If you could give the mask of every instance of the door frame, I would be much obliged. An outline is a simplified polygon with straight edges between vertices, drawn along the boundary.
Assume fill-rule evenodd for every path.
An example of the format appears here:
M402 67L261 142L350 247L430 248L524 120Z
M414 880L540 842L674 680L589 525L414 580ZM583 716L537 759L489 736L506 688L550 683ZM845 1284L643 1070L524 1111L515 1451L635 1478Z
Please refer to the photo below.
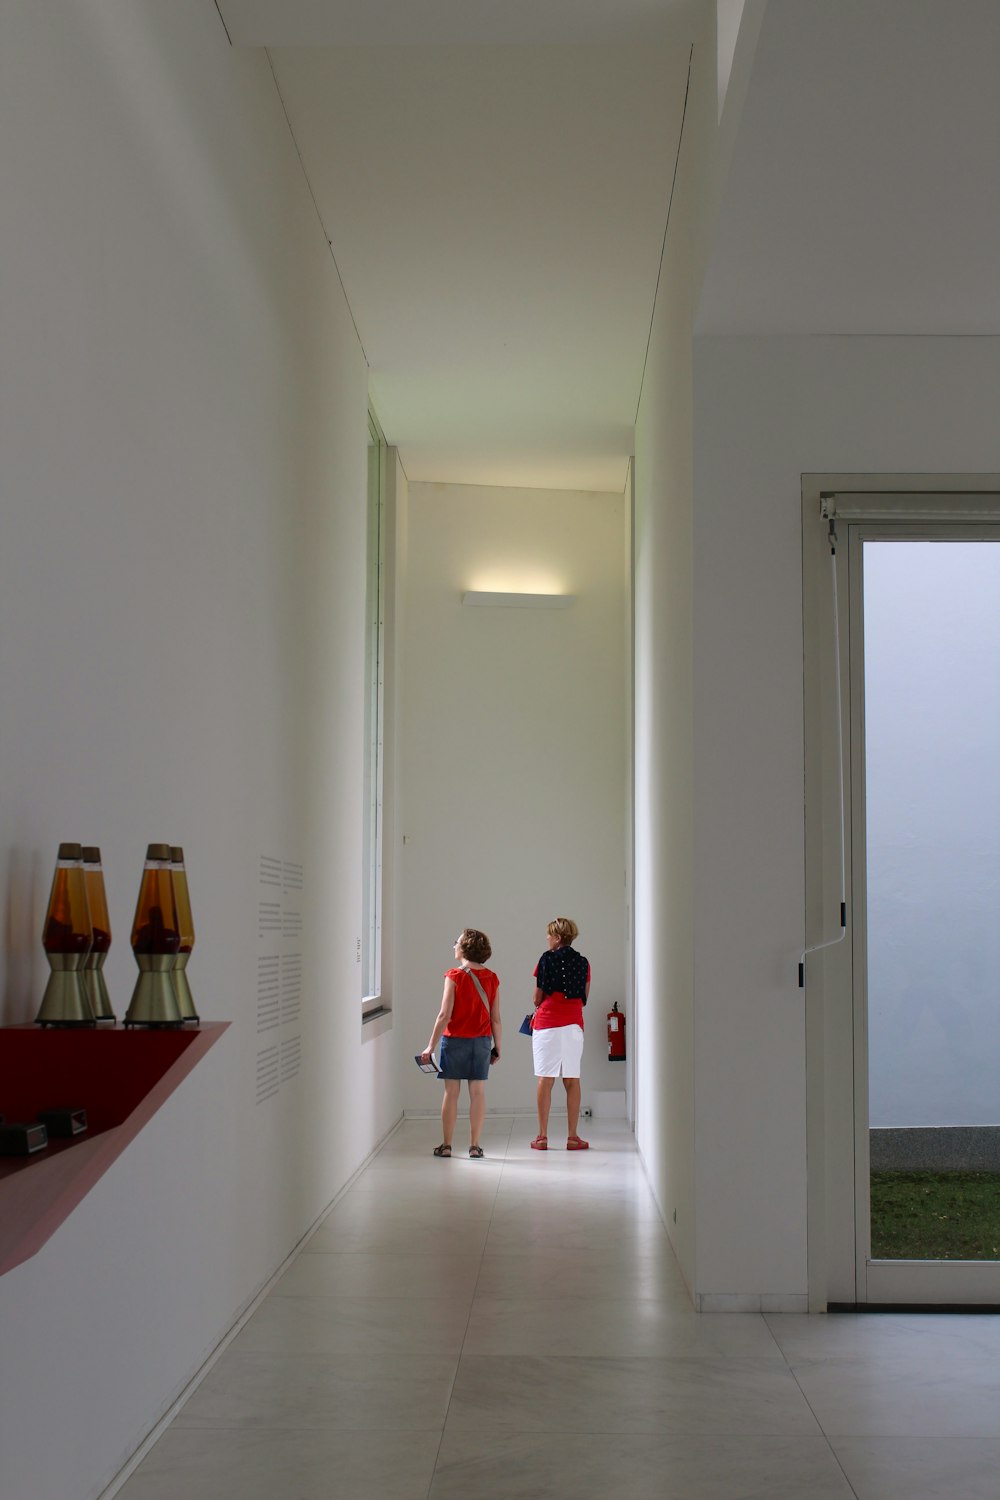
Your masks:
M804 995L806 1021L808 1281L810 1310L891 1305L983 1305L998 1301L1000 1262L871 1262L870 1255L865 923L863 851L865 830L861 589L850 584L859 574L862 539L972 539L977 526L1000 538L1000 529L983 518L1000 518L1000 475L860 475L828 474L802 476L805 940ZM838 510L834 496L842 500L833 561L827 509ZM963 1287L954 1287L955 1265L963 1265ZM846 926L840 924L840 900L846 905Z

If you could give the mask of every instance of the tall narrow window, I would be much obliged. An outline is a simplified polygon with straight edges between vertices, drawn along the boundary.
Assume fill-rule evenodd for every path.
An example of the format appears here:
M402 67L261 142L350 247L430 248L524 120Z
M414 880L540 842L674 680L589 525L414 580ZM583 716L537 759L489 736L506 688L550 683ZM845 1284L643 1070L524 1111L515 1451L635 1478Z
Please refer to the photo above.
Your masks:
M367 486L367 559L365 701L365 770L363 852L363 929L361 938L362 1000L364 1014L381 1009L381 929L384 659L384 495L385 441L374 414L369 410Z

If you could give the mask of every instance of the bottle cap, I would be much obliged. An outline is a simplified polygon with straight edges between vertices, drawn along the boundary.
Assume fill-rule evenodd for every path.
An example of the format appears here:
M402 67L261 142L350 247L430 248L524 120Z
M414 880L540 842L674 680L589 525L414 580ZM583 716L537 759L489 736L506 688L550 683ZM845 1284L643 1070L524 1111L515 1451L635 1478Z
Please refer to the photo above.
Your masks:
M100 848L96 846L82 846L81 857L85 863L101 863L101 857Z
M59 845L58 858L65 860L79 860L82 858L81 845L78 843L62 843Z
M154 844L152 843L148 845L146 859L158 861L169 861L170 857L170 845L159 843Z
M170 858L173 863L184 864L184 857L183 848L179 846L170 846Z

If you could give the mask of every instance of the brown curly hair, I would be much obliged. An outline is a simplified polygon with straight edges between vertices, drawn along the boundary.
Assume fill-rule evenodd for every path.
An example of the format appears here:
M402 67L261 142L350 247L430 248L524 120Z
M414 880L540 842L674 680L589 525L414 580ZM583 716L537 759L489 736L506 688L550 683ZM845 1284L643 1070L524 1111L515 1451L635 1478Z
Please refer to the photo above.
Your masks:
M560 940L560 946L570 946L579 934L579 928L573 920L567 917L558 917L549 923L547 927L548 936L557 936Z
M483 963L490 958L492 951L490 940L486 934L476 929L465 928L460 936L459 944L462 955L472 963Z

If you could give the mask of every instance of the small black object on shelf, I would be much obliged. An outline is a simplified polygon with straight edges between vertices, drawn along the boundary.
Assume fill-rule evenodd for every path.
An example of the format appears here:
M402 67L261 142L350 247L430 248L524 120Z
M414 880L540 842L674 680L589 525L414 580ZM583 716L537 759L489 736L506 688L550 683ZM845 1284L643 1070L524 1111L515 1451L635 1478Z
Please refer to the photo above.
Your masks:
M31 1124L11 1123L0 1125L0 1156L28 1156L44 1149L48 1144L48 1133L44 1124L37 1123Z
M45 1127L50 1138L70 1138L84 1133L88 1126L86 1111L81 1108L58 1107L39 1111L38 1120Z

